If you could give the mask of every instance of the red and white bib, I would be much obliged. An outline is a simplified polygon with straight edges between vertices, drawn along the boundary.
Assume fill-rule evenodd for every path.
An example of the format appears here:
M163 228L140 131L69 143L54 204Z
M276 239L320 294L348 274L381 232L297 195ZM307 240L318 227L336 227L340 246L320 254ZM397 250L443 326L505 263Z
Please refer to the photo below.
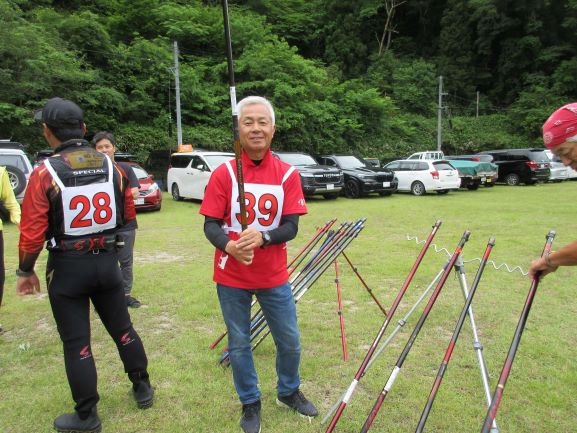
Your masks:
M61 190L64 221L64 234L72 236L82 236L101 232L108 229L116 228L117 215L113 177L113 165L110 158L106 156L108 167L108 177L106 182L86 185L66 187L52 166L49 159L44 160L45 166Z

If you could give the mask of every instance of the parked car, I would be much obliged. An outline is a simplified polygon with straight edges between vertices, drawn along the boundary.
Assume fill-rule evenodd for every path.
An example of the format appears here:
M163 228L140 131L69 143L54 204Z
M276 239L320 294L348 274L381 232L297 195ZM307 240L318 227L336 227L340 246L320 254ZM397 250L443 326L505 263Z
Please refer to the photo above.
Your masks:
M467 188L470 190L475 190L481 185L489 187L494 185L498 176L498 166L491 162L481 161L481 158L477 157L455 156L447 156L446 158L459 172L461 179L461 188ZM492 161L492 156L488 155L483 155Z
M522 149L515 149L493 150L481 152L479 154L488 154L493 156L495 164L499 166L498 177L498 181L510 185L517 185L521 183L528 185L547 181L550 175L550 165L549 160L543 148L526 148Z
M162 205L162 193L158 185L154 180L154 176L148 172L138 164L134 162L126 162L130 165L139 181L139 197L134 200L136 211L145 210L160 210Z
M167 186L174 200L178 201L184 198L203 200L205 190L212 172L221 164L234 158L234 153L226 152L202 151L196 150L191 152L173 153L170 158L170 163L167 175Z
M372 193L377 193L382 196L388 196L396 192L398 183L393 172L385 168L376 168L369 166L361 159L353 155L345 154L331 154L317 157L317 161L321 164L338 168L343 171L345 184L344 189L345 196L349 198L357 198Z
M20 143L7 140L0 140L0 166L5 166L8 174L9 180L16 198L19 203L22 203L30 175L33 170L33 168L28 157L24 151L24 146Z
M344 177L342 171L336 168L319 164L311 155L301 152L288 152L274 151L272 154L282 161L294 166L299 171L300 175L303 192L305 196L321 195L326 199L336 199L340 194L344 186Z
M452 190L456 190L460 187L461 181L458 172L448 161L444 160L430 161L432 160L398 160L386 164L385 168L393 171L398 181L398 191L408 191L417 196L422 196L428 192L435 191L439 194L445 194Z
M170 149L159 149L151 151L144 165L144 168L153 175L160 189L167 192L167 174L170 164L171 155L176 152L176 149Z
M408 157L405 159L410 160L416 159L427 160L441 160L445 159L445 155L442 151L438 150L439 151L429 151L417 152L412 154Z
M550 173L549 182L560 182L569 178L569 167L567 167L561 162L560 158L553 154L551 150L548 149L544 151L550 161Z

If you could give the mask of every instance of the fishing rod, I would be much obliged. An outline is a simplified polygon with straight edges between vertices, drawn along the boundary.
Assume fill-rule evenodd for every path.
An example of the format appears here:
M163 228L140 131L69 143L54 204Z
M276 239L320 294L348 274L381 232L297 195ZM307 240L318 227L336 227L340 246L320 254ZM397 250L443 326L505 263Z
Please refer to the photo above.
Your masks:
M361 377L367 374L371 366L375 363L379 356L395 337L400 330L404 327L416 308L420 305L436 283L438 282L446 269L446 264L439 272L422 293L411 308L402 319L399 319L395 328L385 340L371 358L366 367ZM325 415L321 422L324 425L332 415L336 412L346 394L346 390L338 400Z
M228 0L222 0L223 18L227 60L229 80L230 98L232 114L233 132L234 148L238 190L240 221L243 232L247 227L247 217L245 196L243 170L242 169L242 150L240 141L239 126L239 121L237 107L235 81L234 67L232 51L232 47L228 9Z
M525 303L513 337L511 345L500 375L499 380L494 392L491 403L487 411L483 426L480 433L489 433L493 421L496 416L502 397L505 386L511 370L514 359L520 343L523 331L525 327L534 298L539 284L540 275L539 273L533 277L527 298ZM556 234L552 229L546 236L546 242L541 257L543 257L550 253L551 247Z
M455 329L448 346L438 372L426 404L422 413L416 429L416 433L422 433L427 419L430 412L451 358L453 351L466 318L478 285L495 242L495 238L490 238L482 258L476 275L456 325Z
M469 240L470 231L465 231L455 251L452 256L450 261L437 286L433 292L418 321L390 376L378 397L363 426L360 433L366 433L370 428L383 402L393 385L414 343L441 291L448 276L451 271L454 264L458 257L461 253L465 243Z
M347 255L343 251L343 256L346 260L354 272L377 305L386 317L387 314L386 311L374 294L373 291L367 284L358 271L357 267L353 265Z
M341 334L341 341L343 353L343 360L346 362L348 359L346 344L346 339L344 323L343 311L341 293L341 288L339 276L339 269L338 260L334 260L335 270L335 281L337 293L338 309L337 313L339 317L340 326ZM344 251L342 254L344 255Z
M313 237L297 254L287 265L287 269L291 269L289 272L289 276L295 270L306 257L316 244L322 237L330 228L336 221L336 217L328 222L322 227L318 229L316 233ZM292 269L290 268L300 257L300 259Z
M358 383L366 371L367 365L393 316L404 295L433 239L442 223L441 220L437 220L434 225L426 241L410 271L386 317L384 322L377 334L357 372L347 390L341 399L337 411L334 416L326 431L328 433L333 431L352 395Z

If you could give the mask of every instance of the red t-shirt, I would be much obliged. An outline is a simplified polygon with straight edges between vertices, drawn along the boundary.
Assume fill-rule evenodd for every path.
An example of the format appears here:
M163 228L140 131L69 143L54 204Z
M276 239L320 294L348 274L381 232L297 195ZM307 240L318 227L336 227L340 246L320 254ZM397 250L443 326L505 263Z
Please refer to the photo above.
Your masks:
M247 225L260 231L273 229L278 227L282 215L295 214L306 214L307 210L301 186L299 173L291 166L277 159L268 151L261 163L257 165L242 151L242 161L247 215ZM221 250L215 249L213 281L223 285L247 289L257 289L274 287L288 282L286 242L255 249L253 262L247 266L242 264ZM239 238L240 226L238 215L238 189L236 181L236 162L232 160L218 167L210 178L200 210L202 215L223 220L229 238L235 240Z

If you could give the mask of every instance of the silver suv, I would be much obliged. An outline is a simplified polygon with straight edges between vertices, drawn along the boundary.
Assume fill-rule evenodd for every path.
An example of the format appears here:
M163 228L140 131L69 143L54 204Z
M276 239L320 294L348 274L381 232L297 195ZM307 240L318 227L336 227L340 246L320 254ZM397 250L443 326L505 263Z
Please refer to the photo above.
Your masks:
M22 203L29 178L33 168L28 158L23 149L23 145L19 143L6 140L0 140L0 166L5 166L7 171L10 182L18 203Z

